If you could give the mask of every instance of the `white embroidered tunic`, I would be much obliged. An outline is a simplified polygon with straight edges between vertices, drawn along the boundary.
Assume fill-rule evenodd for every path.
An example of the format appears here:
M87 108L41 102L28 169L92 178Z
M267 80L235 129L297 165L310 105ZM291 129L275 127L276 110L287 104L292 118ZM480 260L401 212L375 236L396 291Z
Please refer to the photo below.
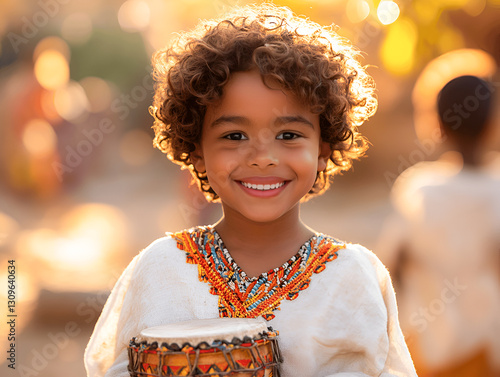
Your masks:
M98 321L85 353L85 363L89 377L127 377L128 354L126 349L132 337L136 336L145 328L189 320L222 317L251 317L262 316L268 320L268 325L279 331L279 342L284 361L281 367L282 377L317 377L416 376L412 361L400 330L394 293L388 272L375 255L360 245L344 244L321 234L315 235L284 265L256 278L247 278L233 261L213 227L200 227L156 240L132 260L114 287Z

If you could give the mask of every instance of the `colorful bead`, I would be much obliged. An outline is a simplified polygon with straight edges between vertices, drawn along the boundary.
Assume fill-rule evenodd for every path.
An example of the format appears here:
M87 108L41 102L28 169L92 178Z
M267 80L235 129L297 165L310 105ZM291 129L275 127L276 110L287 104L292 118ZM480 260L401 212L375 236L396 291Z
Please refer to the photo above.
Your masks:
M220 237L213 227L199 227L174 234L179 249L185 251L187 263L198 265L199 280L210 284L209 293L219 296L219 317L241 317L254 318L260 316L269 321L276 316L271 312L278 309L282 299L292 300L296 299L301 291L308 287L313 273L321 273L326 267L326 263L335 260L339 249L346 246L330 237L320 234L314 236L300 248L299 252L283 265L257 277L249 278L236 264L225 247Z

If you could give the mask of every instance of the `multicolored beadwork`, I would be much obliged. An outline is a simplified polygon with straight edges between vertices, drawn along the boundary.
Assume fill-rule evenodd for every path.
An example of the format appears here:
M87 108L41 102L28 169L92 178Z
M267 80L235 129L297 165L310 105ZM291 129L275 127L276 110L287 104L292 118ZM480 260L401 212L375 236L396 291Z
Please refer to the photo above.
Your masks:
M326 263L335 260L339 249L345 248L344 244L328 236L318 233L308 240L290 260L281 266L259 276L250 278L239 267L231 257L222 240L216 231L212 226L201 226L173 234L177 242L178 248L186 252L187 263L198 265L199 280L210 284L210 293L219 296L219 317L231 317L254 318L261 316L267 320L274 318L273 311L278 310L282 299L292 300L296 299L301 291L308 287L313 273L320 273L325 269Z

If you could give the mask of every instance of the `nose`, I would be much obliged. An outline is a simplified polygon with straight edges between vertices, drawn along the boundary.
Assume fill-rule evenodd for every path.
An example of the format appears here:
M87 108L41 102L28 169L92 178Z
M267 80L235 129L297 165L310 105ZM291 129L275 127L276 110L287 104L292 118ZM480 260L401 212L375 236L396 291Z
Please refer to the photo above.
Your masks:
M247 158L248 164L251 166L263 168L270 166L277 166L279 161L278 156L276 149L272 140L264 139L266 140L255 140L249 147Z

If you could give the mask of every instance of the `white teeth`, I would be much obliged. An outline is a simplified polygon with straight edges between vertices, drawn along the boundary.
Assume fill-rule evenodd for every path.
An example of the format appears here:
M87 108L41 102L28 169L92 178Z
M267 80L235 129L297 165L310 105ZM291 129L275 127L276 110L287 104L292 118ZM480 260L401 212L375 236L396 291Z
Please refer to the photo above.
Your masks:
M253 184L247 183L242 181L241 184L246 187L252 189L265 191L266 190L271 190L276 189L284 185L285 183L286 182L282 182L274 184L264 184L266 185L260 184Z

